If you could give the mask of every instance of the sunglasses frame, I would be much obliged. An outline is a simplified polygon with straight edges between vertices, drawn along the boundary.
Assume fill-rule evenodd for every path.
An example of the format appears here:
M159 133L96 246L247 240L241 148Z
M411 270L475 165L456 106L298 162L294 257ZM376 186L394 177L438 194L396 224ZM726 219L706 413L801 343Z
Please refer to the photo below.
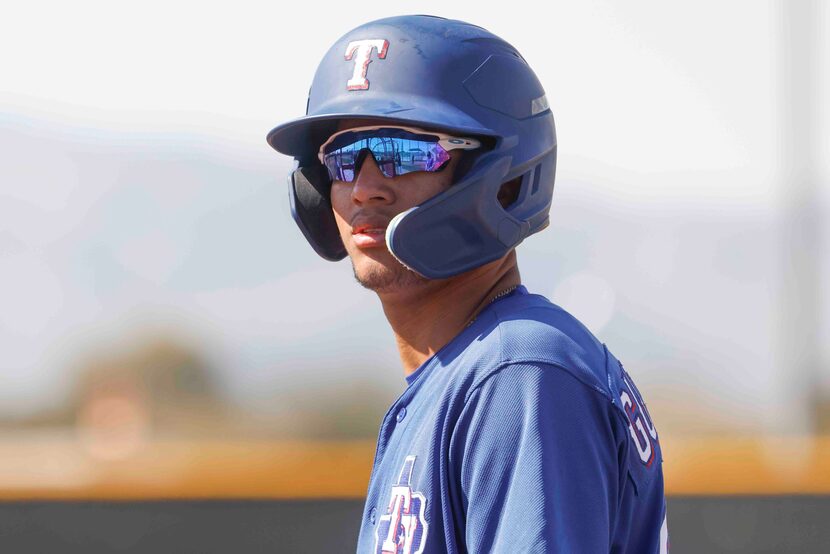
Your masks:
M433 136L437 138L436 143L447 152L458 149L465 150L473 150L481 147L481 142L477 139L466 137L459 137L439 132L431 131L415 127L392 125L383 125L365 126L346 129L339 131L331 136L327 141L322 144L318 152L318 158L321 164L325 166L325 148L334 141L337 137L346 133L387 129L403 130L415 134Z

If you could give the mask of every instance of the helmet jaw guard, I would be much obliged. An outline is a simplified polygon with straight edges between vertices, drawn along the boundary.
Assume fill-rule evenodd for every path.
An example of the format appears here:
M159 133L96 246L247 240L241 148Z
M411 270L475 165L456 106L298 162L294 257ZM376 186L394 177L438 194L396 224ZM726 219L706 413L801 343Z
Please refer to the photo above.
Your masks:
M553 190L544 190L539 184L549 182L552 189L553 179L543 177L555 171L556 148L531 162L529 169L511 172L511 156L497 151L489 153L479 159L465 178L423 204L397 215L387 227L386 240L389 250L403 265L429 279L448 278L501 258L528 236L546 227L548 223L547 211L532 210L535 214L524 218L524 212L540 198L549 198ZM522 180L519 198L505 209L499 202L497 196L501 184L520 176Z
M493 152L485 155L464 180L424 203L396 216L387 227L386 236L388 248L403 265L427 278L438 279L458 274L498 258L506 246L499 236L499 228L503 224L512 231L521 231L522 223L509 215L499 206L496 198L499 186L510 169L510 157ZM515 243L512 236L508 237L508 244Z
M547 226L556 166L556 140L554 122L541 85L522 57L506 42L483 29L466 23L427 16L402 16L370 22L346 34L329 50L318 68L309 95L306 116L277 126L268 135L268 143L280 152L294 156L299 167L291 174L289 192L293 217L313 249L325 259L335 261L347 256L331 209L329 175L317 158L317 150L343 119L357 119L437 130L484 139L495 147L476 158L466 173L445 192L394 218L387 228L386 246L401 263L425 277L434 279L451 277L502 257L525 238ZM346 88L359 72L358 65L343 55L356 43L380 43L379 38L389 45L383 56L370 49L363 73L368 83L365 89L355 90ZM522 177L518 199L505 208L497 201L501 184Z

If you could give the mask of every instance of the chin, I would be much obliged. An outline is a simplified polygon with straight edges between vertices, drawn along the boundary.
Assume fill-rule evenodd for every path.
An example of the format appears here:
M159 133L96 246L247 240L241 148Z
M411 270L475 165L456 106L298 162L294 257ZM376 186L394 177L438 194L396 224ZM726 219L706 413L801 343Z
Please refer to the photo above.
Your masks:
M355 277L359 284L365 288L379 293L386 292L392 292L420 287L427 283L427 279L408 269L399 262L386 250L382 261L365 256L351 257Z

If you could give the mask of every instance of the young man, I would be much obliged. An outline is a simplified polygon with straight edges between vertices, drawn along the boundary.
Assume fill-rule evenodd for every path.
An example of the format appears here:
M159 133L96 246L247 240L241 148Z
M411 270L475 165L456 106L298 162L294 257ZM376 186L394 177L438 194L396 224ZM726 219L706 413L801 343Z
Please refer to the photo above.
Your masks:
M514 247L529 235L547 227L554 182L556 142L553 120L542 87L522 57L507 43L475 25L425 16L406 16L370 22L341 37L321 62L312 85L306 116L276 127L267 137L272 147L297 159L290 186L293 216L313 248L327 260L350 257L357 281L377 293L395 335L408 386L382 422L359 538L358 552L393 553L485 552L654 553L668 551L659 438L641 397L622 365L573 316L521 286Z

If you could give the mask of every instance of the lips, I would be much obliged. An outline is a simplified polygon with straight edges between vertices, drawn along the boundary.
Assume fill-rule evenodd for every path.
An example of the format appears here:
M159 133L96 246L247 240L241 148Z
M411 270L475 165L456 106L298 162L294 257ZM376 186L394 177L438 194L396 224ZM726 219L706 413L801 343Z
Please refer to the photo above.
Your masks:
M353 222L352 227L352 239L355 245L360 248L369 248L383 246L385 245L385 233L388 222L384 220L372 220L366 219Z
M363 224L353 228L352 234L362 234L366 233L370 234L375 233L385 233L386 225L379 225Z

